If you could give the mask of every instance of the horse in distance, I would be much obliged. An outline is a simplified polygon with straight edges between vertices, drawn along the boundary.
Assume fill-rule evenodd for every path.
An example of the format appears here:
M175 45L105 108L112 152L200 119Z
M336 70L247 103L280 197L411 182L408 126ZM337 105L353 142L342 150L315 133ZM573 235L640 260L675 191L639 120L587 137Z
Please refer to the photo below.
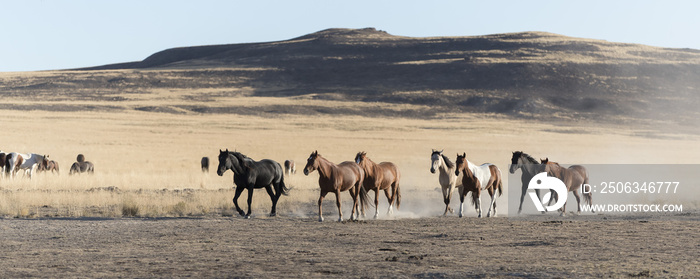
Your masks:
M39 164L37 168L37 172L45 172L43 171L59 174L59 166L57 162L53 160L49 160L47 155L46 158L43 162Z
M92 162L88 161L85 160L85 156L82 154L78 154L76 158L76 162L74 162L71 166L69 170L69 175L84 173L93 174L94 172L94 165Z
M461 171L463 175L462 182L462 188L460 188L460 205L459 216L462 217L464 198L468 192L472 192L472 201L476 208L479 218L483 217L482 216L480 196L481 190L487 190L491 197L491 201L487 215L487 217L496 217L496 191L498 191L498 196L502 195L502 184L501 173L497 166L487 163L478 166L470 162L466 157L466 152L462 155L458 155L456 161L456 168L455 175Z
M5 161L6 167L6 172L12 179L19 170L24 170L26 175L31 179L38 165L44 162L46 156L33 153L24 154L15 152L10 152L12 153L7 154Z
M311 153L303 170L304 174L308 176L312 171L318 171L319 175L318 183L321 191L318 202L319 214L319 221L323 222L322 206L322 202L327 193L332 192L336 195L336 204L339 216L338 221L343 221L343 216L341 206L340 193L344 191L349 191L353 199L353 206L351 214L351 220L354 218L359 219L358 198L362 204L366 204L367 194L363 187L364 171L357 163L350 161L345 161L336 165L320 155L317 150Z
M209 158L207 157L202 157L201 162L201 168L202 172L209 172Z
M434 174L439 171L439 182L441 186L445 206L445 210L443 216L447 215L448 212L453 212L453 209L449 205L455 188L462 188L462 183L461 179L458 179L459 175L455 173L455 165L450 161L448 157L443 154L443 151L438 151L433 149L431 156L431 165L430 172Z
M296 166L294 160L285 160L284 164L285 172L287 175L291 175L296 173Z
M233 202L239 214L247 219L251 218L252 205L252 200L254 189L265 188L272 201L272 206L270 216L276 216L276 209L277 203L281 195L288 195L289 190L284 183L284 176L282 167L275 161L268 159L256 161L238 152L231 152L227 150L225 151L220 150L219 158L219 164L217 170L217 175L222 176L227 170L231 170L234 174L233 181L236 186ZM244 189L248 189L248 199L247 197L248 210L246 214L236 202Z
M379 191L382 189L389 202L389 206L387 214L392 215L394 203L399 210L401 198L399 181L401 176L397 166L391 162L387 162L375 163L368 157L366 152L357 152L354 162L361 166L364 172L363 186L366 191L372 190L375 191L375 212L374 219L378 218L378 213Z

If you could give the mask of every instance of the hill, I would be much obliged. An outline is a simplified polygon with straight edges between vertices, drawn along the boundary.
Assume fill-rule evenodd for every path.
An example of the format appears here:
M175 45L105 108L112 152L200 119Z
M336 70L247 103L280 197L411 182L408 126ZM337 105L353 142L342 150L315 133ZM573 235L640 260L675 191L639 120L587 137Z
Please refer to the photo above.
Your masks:
M569 121L592 120L604 123L645 123L649 121L678 128L699 126L697 108L700 104L700 51L691 49L672 49L569 37L543 32L529 32L467 37L442 37L420 38L394 36L372 28L360 29L329 29L285 41L174 48L156 53L141 61L81 69L23 83L16 80L3 83L3 94L58 94L65 98L79 100L83 98L118 102L123 92L144 93L157 89L201 91L187 97L196 100L214 99L223 96L291 97L333 101L412 105L411 109L389 112L384 115L425 118L447 113L484 113L546 121ZM172 107L146 106L146 110L187 113L246 113L236 108L222 107L212 104L183 104ZM382 114L381 110L369 111L308 108L303 105L294 107L282 106L271 109L282 113L317 113ZM119 76L107 70L123 70Z

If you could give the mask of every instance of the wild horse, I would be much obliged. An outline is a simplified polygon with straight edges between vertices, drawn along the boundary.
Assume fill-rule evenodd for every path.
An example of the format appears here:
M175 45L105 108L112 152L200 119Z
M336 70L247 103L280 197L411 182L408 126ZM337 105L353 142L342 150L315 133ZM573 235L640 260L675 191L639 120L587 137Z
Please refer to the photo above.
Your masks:
M353 199L353 206L351 214L351 220L355 218L359 219L358 200L359 196L363 205L367 203L367 193L363 187L364 171L356 162L346 161L336 165L318 154L318 151L313 151L307 161L303 171L305 175L309 175L313 171L318 170L319 174L319 179L318 181L321 192L318 202L319 212L319 221L323 221L322 208L322 202L327 193L332 192L336 195L336 204L338 209L339 217L338 221L343 221L343 217L341 209L340 192L349 191Z
M283 170L280 164L275 161L267 159L256 161L238 152L229 152L228 149L225 151L221 151L218 157L219 161L217 172L218 176L223 176L224 172L230 169L234 172L233 180L236 186L233 202L239 214L247 219L251 216L252 205L251 206L254 189L261 188L265 188L272 201L272 207L270 216L276 216L276 206L281 194L288 195L289 188L285 187ZM246 214L238 205L237 200L244 189L248 189L248 199L247 197L248 210Z

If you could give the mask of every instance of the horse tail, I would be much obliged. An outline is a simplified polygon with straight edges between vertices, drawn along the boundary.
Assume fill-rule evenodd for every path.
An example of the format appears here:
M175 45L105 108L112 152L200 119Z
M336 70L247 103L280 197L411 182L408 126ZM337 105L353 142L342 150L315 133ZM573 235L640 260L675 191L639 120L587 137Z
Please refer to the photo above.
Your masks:
M471 191L470 194L471 192L471 197L472 197L471 201L471 205L476 205L478 200L479 200L479 197L477 197L476 192L477 191Z
M370 204L368 191L367 191L362 183L360 183L358 187L360 188L360 192L359 194L361 209L364 215L365 208L366 210L368 205L369 204L373 205L375 204L371 203Z
M592 195L591 191L588 191L588 193L583 193L584 203L585 204L587 203L589 206L592 205ZM584 169L582 170L583 180L583 184L585 185L589 183L589 179L587 171Z
M502 196L503 192L503 179L502 179L500 170L499 168L498 173L499 177L497 185L498 195L498 196Z
M396 195L395 202L397 210L400 209L401 200L400 185L398 181L395 183L396 187L395 192L394 194Z
M12 169L14 169L11 166L12 153L10 153L6 155L5 162L5 172L8 174L10 174Z
M286 186L284 182L284 175L282 175L280 181L279 185L280 185L278 190L277 188L278 193L280 193L283 195L288 196L291 189Z

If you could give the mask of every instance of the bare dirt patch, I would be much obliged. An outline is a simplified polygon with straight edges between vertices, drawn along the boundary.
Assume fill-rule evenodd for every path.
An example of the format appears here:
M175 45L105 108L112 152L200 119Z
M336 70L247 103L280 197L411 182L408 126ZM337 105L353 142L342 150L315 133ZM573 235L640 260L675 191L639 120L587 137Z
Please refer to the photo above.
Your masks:
M699 215L695 214L665 220L593 216L578 218L543 217L539 220L517 221L506 218L484 219L447 217L349 222L318 222L313 218L286 216L246 220L236 217L133 219L40 219L36 220L0 219L0 248L3 252L0 268L2 277L232 277L255 278L299 277L416 277L420 278L507 277L535 278L540 277L693 277L700 274L698 238L700 229Z

